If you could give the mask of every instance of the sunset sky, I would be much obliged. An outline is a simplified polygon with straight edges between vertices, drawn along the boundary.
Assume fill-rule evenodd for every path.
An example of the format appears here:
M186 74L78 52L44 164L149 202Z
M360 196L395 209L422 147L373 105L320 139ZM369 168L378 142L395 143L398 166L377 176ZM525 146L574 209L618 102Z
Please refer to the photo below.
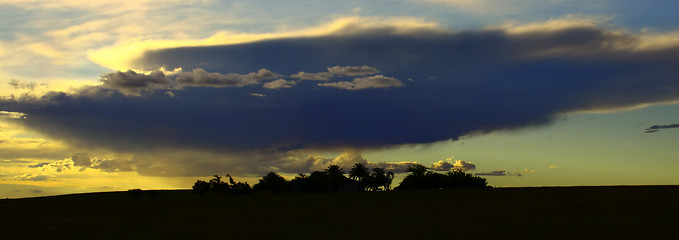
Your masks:
M370 167L382 167L402 178L405 167L416 162L440 171L459 168L487 178L491 186L546 186L679 184L679 14L679 1L653 0L450 0L300 1L133 0L129 1L0 0L0 107L0 198L24 197L99 191L190 188L195 180L228 173L253 185L261 175L274 171L289 177L339 164L347 171L355 162L367 162Z

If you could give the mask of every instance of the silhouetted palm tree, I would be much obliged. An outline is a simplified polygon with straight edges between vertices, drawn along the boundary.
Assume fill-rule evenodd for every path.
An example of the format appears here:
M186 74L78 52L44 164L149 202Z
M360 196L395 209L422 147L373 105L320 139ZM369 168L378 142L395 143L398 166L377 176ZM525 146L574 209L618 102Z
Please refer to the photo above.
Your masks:
M355 163L351 170L350 169L349 176L350 178L358 181L360 190L362 191L364 190L366 185L365 183L367 179L370 175L370 173L365 163Z
M330 177L336 177L343 176L344 172L342 168L338 165L329 165L326 171Z
M338 165L329 165L327 169L326 168L326 172L329 178L332 189L332 191L337 191L345 178L343 169Z
M350 169L349 176L350 178L358 181L362 181L363 179L364 178L370 174L366 164L362 163L355 163L351 170Z

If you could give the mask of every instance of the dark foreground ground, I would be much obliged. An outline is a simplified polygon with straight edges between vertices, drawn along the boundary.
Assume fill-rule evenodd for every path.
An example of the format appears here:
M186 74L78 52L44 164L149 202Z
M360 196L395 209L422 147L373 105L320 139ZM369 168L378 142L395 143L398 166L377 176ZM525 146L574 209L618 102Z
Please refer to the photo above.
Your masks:
M132 198L128 192L93 193L26 199L0 200L0 239L679 239L679 186L643 186L639 187L589 187L476 189L319 194L235 196L197 196L188 191L145 191L139 199Z

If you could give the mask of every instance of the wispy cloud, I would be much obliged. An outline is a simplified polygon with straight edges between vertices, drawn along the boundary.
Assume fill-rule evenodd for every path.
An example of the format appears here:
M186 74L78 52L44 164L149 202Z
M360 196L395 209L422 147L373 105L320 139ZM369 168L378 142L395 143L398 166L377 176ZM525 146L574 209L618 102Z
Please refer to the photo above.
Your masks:
M505 170L494 170L496 171L487 172L483 172L475 173L475 175L484 176L514 176L521 177L522 175L522 174L518 172L512 173Z
M654 125L650 127L645 130L646 133L652 133L657 132L663 129L666 129L679 128L679 124L669 124L667 125Z
M402 87L403 83L399 80L395 78L391 77L386 77L382 75L378 75L376 76L367 77L361 78L356 78L350 82L346 81L323 83L319 83L318 86L326 87L330 87L339 89L350 90L358 90L372 88L383 88Z
M55 176L50 175L34 174L24 174L20 175L14 176L13 180L22 181L54 181L56 180Z

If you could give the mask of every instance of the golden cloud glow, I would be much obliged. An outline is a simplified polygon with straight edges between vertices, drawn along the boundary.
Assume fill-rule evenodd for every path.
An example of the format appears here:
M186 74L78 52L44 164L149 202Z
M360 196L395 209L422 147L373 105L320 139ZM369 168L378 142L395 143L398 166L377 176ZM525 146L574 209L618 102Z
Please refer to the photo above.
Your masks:
M487 28L491 30L500 30L513 35L541 34L577 28L596 29L610 21L613 17L580 17L569 15L563 17L541 22L522 23L516 22L511 22L495 27ZM619 37L624 36L630 36L629 41L616 41L606 42L601 45L599 50L616 51L657 51L666 49L679 47L679 32L659 33L649 33L645 30L639 33L634 33L623 30L606 30L605 33L611 36ZM542 55L572 53L578 52L571 48L565 48L563 49L551 49L547 52L542 52L536 55Z
M73 92L78 89L87 86L96 86L102 83L96 79L86 78L88 79L64 79L58 78L54 79L44 78L36 78L29 81L24 81L15 79L8 76L8 74L3 74L0 71L0 87L0 97L18 96L27 95L37 97L39 97L51 91L59 91L69 93ZM15 88L13 87L9 87L12 80L19 81L23 84L28 84L33 86L32 88L24 87Z
M160 49L178 47L186 47L209 46L233 44L252 42L270 39L297 37L309 37L342 34L351 34L352 27L370 28L389 27L394 27L397 33L405 33L410 32L415 29L428 28L439 28L438 24L436 23L413 18L387 18L365 17L345 17L314 27L291 31L270 33L258 33L254 34L244 33L236 33L225 31L218 32L208 38L200 39L173 40L169 39L148 39L134 38L121 41L114 45L94 50L88 51L88 58L92 61L102 66L110 69L123 71L128 70L140 70L135 67L133 61L143 55L145 51Z
M509 22L497 27L492 27L488 29L495 29L502 30L509 34L545 33L563 30L573 28L595 28L608 21L612 18L608 17L593 17L585 18L568 15L563 17L552 19L545 21L524 23L516 22Z
M642 35L639 41L634 48L634 50L642 51L647 50L660 50L673 47L679 47L679 32L672 32L666 33L661 34L657 33L651 34L646 34Z
M62 52L49 45L42 43L34 43L29 45L26 47L34 53L34 54L43 56L55 59L60 59L65 57L65 54Z

